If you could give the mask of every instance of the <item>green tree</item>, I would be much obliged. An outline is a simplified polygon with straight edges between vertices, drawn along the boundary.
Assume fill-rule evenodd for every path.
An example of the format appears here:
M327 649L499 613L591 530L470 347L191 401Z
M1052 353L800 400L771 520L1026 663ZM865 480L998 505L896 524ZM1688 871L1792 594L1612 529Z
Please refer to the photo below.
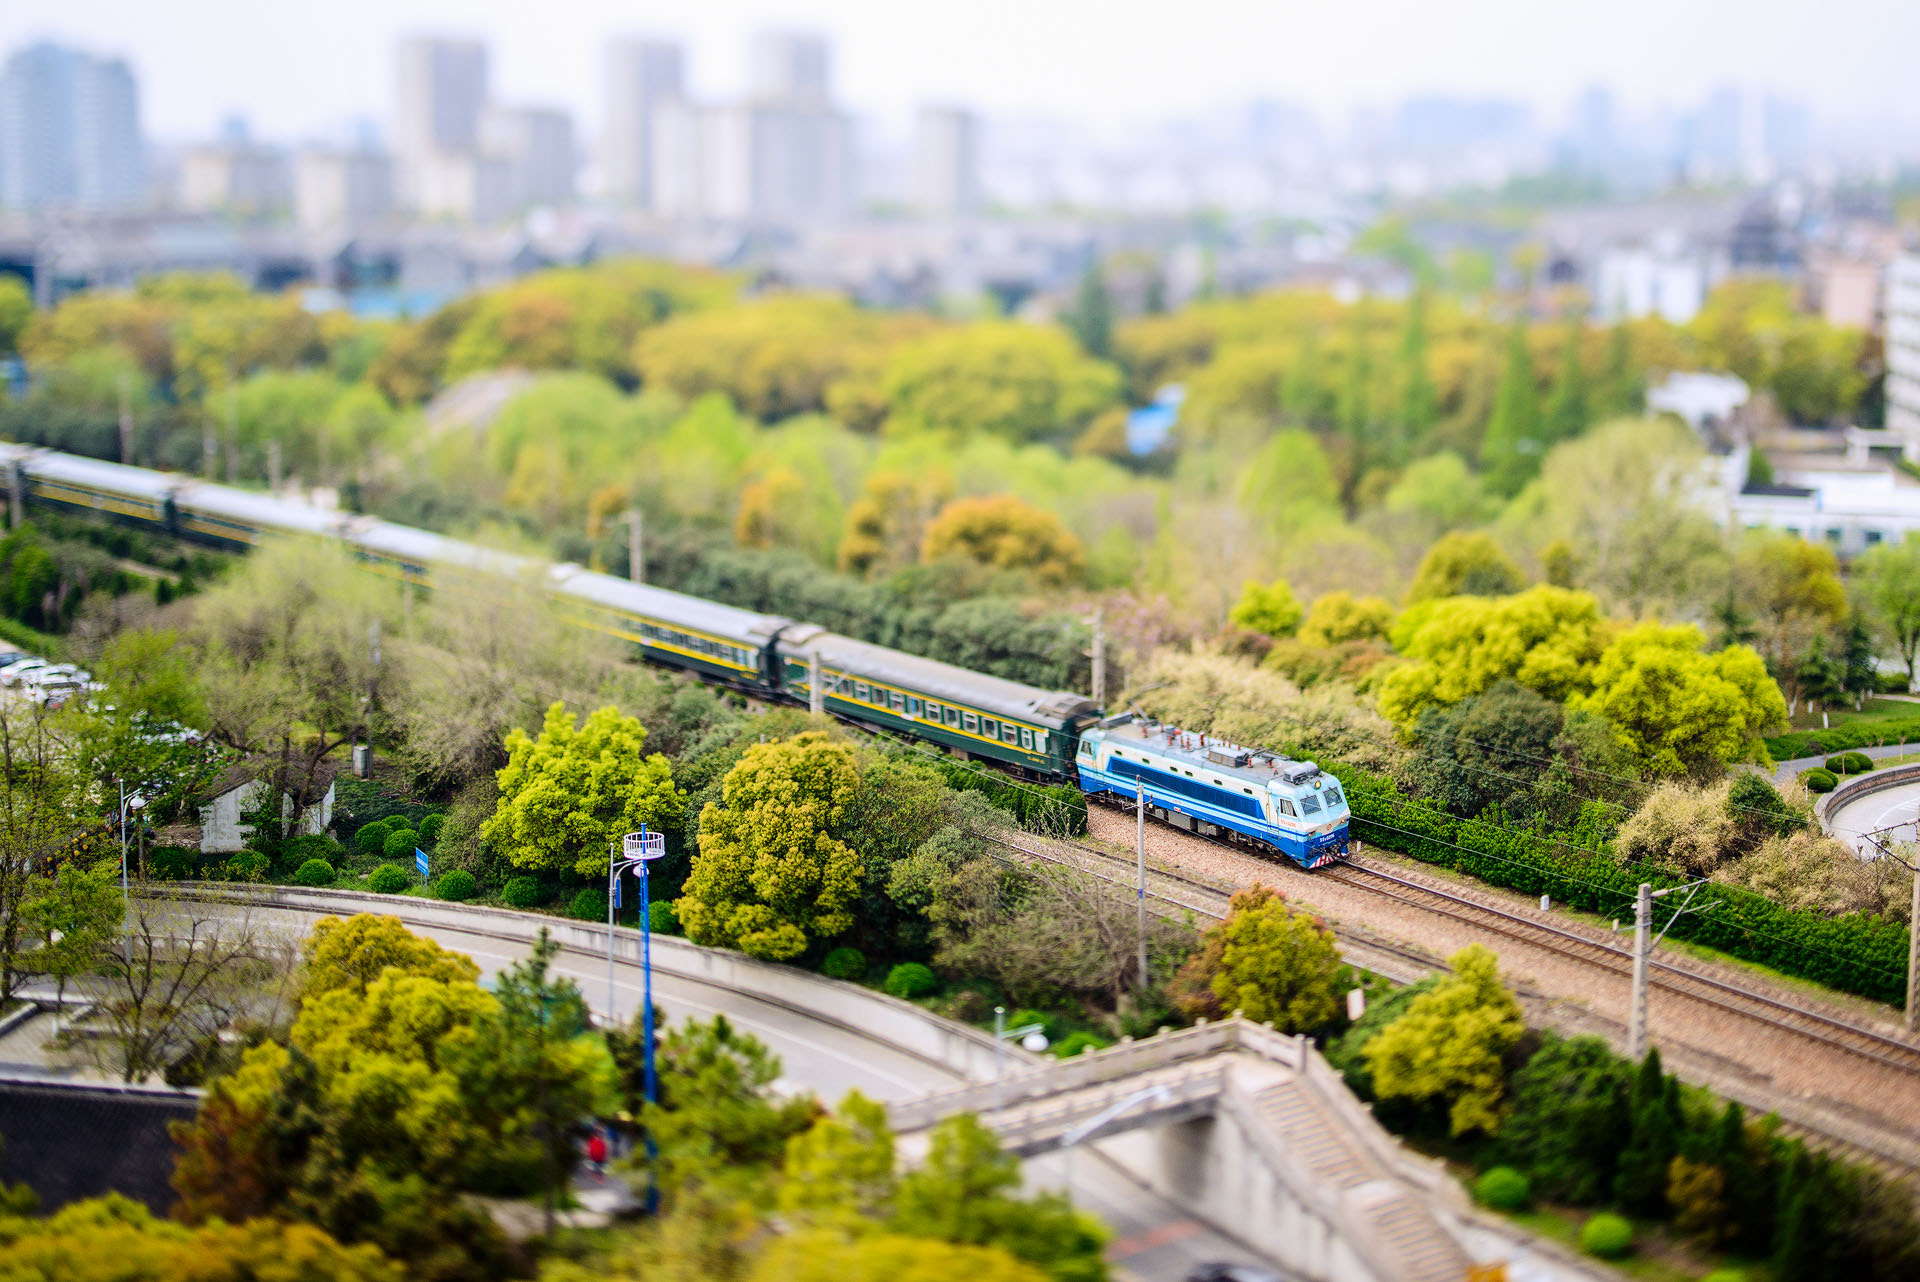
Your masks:
M0 274L0 355L11 354L19 350L19 341L33 312L32 297L23 280L15 273Z
M1240 471L1237 496L1244 511L1259 520L1261 524L1282 538L1339 522L1341 518L1341 492L1328 451L1317 436L1302 428L1290 427L1278 431L1245 461Z
M1621 730L1643 773L1675 776L1715 774L1725 764L1753 756L1761 736L1786 727L1786 703L1759 656L1747 646L1732 646L1711 654L1701 652L1706 637L1694 626L1644 623L1616 636L1590 674L1591 689L1569 701L1569 709L1596 713Z
M1500 1152L1532 1179L1537 1196L1578 1205L1602 1204L1610 1195L1616 1159L1629 1122L1628 1095L1631 1082L1630 1066L1618 1058L1600 1038L1588 1036L1565 1039L1549 1032L1539 1050L1512 1077L1512 1111L1500 1134Z
M34 716L22 703L10 702L0 709L0 1001L9 1000L31 972L32 962L26 952L33 940L24 906L37 890L36 874L70 853L77 813L82 813L85 781L72 757L43 717Z
M1363 1054L1380 1098L1440 1102L1448 1106L1451 1131L1457 1136L1476 1129L1491 1135L1500 1130L1505 1077L1501 1059L1526 1031L1518 1004L1499 980L1495 955L1477 944L1448 958L1453 972L1412 1002L1401 1016L1366 1044Z
M847 1230L878 1218L889 1210L896 1192L894 1139L883 1106L851 1090L832 1114L818 1118L812 1126L788 1139L779 1202L781 1212L805 1223Z
M1490 598L1467 596L1436 599L1410 607L1395 624L1392 635L1396 648L1411 661L1391 670L1380 683L1379 709L1403 731L1410 732L1428 707L1449 705L1489 689L1504 678L1560 702L1591 687L1594 670L1607 645L1607 630L1595 599L1588 594L1542 585L1511 596Z
M963 433L986 432L1021 441L1074 432L1120 396L1121 378L1115 367L1084 355L1067 332L1011 322L984 322L938 331L899 346L887 360L881 386L895 429L934 428Z
M689 938L700 944L736 948L758 957L781 961L800 955L813 941L833 939L852 928L862 885L862 859L845 839L859 787L859 767L853 750L817 731L782 742L756 745L725 775L721 800L706 805L699 818L699 846L685 890L675 905Z
M1100 360L1108 360L1112 354L1113 305L1102 264L1095 260L1086 268L1079 281L1072 307L1065 318L1068 327L1088 355Z
M776 1238L754 1265L745 1282L974 1282L986 1278L998 1282L1044 1282L1048 1275L997 1247L949 1243L889 1233L871 1234L850 1239L824 1231L809 1231Z
M1898 543L1884 543L1868 549L1854 562L1853 575L1876 628L1895 650L1907 668L1909 690L1920 684L1920 673L1916 673L1916 655L1920 653L1920 535L1911 535Z
M1847 594L1839 578L1837 558L1831 549L1787 533L1750 532L1741 545L1734 560L1734 579L1741 597L1752 610L1757 634L1755 645L1781 689L1791 714L1808 695L1802 684L1802 666L1815 645L1836 630L1848 614Z
M1310 913L1290 907L1281 894L1258 883L1233 895L1228 917L1203 935L1201 949L1188 961L1174 987L1177 996L1183 988L1191 995L1182 1004L1188 1013L1215 1017L1236 1012L1287 1033L1314 1032L1330 1024L1339 1013L1343 967L1332 931ZM1211 1002L1199 1000L1202 986Z
M120 936L125 915L116 862L103 860L88 868L70 859L51 874L32 877L19 910L25 920L22 933L36 943L24 961L31 974L55 979L62 1002L68 981L97 967L102 953Z
M1627 324L1623 321L1615 324L1608 333L1602 372L1596 390L1594 407L1596 420L1638 415L1643 409L1643 391L1641 379L1634 364Z
M1548 444L1576 438L1587 429L1590 414L1587 375L1581 360L1581 343L1586 329L1576 312L1568 317L1562 348L1562 363L1548 401L1545 416L1545 439Z
M480 831L483 839L496 843L516 866L599 875L607 870L609 844L647 824L656 832L680 826L686 799L673 783L671 764L660 753L644 754L646 731L637 718L623 715L613 706L599 708L578 724L560 701L549 706L541 733L535 739L516 727L507 737L508 763L498 772L499 806Z
M1634 1077L1629 1104L1630 1125L1619 1155L1613 1190L1616 1200L1634 1214L1658 1215L1666 1210L1665 1194L1670 1164L1677 1151L1680 1122L1671 1105L1670 1092L1657 1049L1650 1049Z
M1516 495L1539 468L1543 446L1534 369L1524 323L1517 320L1509 332L1505 365L1481 447L1480 462L1487 475L1490 490L1503 496Z
M60 713L61 734L74 748L104 798L117 807L119 788L144 797L149 817L166 820L197 795L223 766L222 758L188 732L204 731L208 723L205 695L195 670L195 658L173 631L128 630L111 637L91 666L96 679L113 691L112 699L71 704Z
M1010 494L961 498L949 502L927 527L920 558L927 564L954 557L986 567L1030 573L1038 584L1051 588L1067 587L1084 578L1086 561L1084 548L1057 516Z
M1489 534L1457 531L1443 536L1430 548L1421 562L1407 596L1409 603L1458 595L1499 596L1519 591L1526 583L1519 568Z
M1426 319L1428 300L1426 290L1420 290L1409 303L1398 353L1398 417L1402 452L1420 449L1428 440L1438 419L1438 396L1429 367L1428 338Z
M374 980L389 972L434 980L441 983L476 983L481 972L472 959L410 932L397 917L362 913L345 919L326 917L315 923L301 944L300 992L303 1000L312 1000L340 990L364 997Z
M1298 631L1299 639L1306 644L1325 647L1356 641L1382 640L1387 636L1395 614L1390 603L1378 596L1356 597L1348 591L1335 589L1315 599Z
M1244 585L1239 599L1229 612L1228 621L1233 626L1276 637L1291 636L1301 623L1302 609L1285 579L1276 579L1270 584L1263 585L1250 579Z
M1470 817L1494 805L1505 807L1510 818L1524 822L1530 809L1528 799L1545 763L1551 761L1564 723L1561 707L1512 681L1502 681L1487 691L1446 708L1430 708L1418 722L1419 749L1407 770L1422 792L1453 813Z

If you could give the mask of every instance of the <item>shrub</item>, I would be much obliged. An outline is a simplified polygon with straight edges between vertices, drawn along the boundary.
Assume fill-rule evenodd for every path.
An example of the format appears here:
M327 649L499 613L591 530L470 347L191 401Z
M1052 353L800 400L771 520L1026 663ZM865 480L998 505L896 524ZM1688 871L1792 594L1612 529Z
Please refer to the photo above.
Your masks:
M1863 752L1851 751L1841 754L1842 773L1853 774L1867 773L1874 769L1873 759Z
M309 859L300 865L294 876L294 881L301 886L317 887L331 885L335 879L335 870L332 864L322 859Z
M1075 1057L1088 1049L1102 1049L1111 1043L1095 1034L1084 1031L1076 1031L1054 1044L1051 1049L1054 1055L1062 1059Z
M382 853L389 862L411 862L419 845L419 835L412 829L402 827L390 832L383 842Z
M365 824L357 830L354 839L355 848L361 853L369 855L382 854L387 836L405 824L398 816L390 816L384 819Z
M436 844L446 821L446 815L434 812L421 820L418 831L421 842L426 845Z
M477 893L477 884L472 874L460 869L454 869L442 873L433 884L434 894L442 900L458 902L470 899Z
M369 878L369 887L373 892L383 894L399 894L410 888L414 881L414 876L397 864L383 864L372 872Z
M859 949L847 946L833 948L825 957L821 966L822 973L832 978L851 981L856 981L864 977L867 969L867 960Z
M1502 1211L1518 1211L1528 1204L1531 1194L1530 1183L1524 1175L1510 1167L1498 1165L1482 1174L1474 1183L1474 1197L1483 1205Z
M1625 1255L1632 1246L1633 1232L1631 1225L1625 1218L1615 1214L1603 1212L1591 1217L1581 1229L1580 1245L1587 1253L1603 1259L1616 1259Z
M1716 1269L1702 1278L1700 1282L1747 1282L1747 1276L1742 1270L1735 1268Z
M905 999L912 999L932 994L939 986L938 979L932 970L924 964L916 962L906 962L894 966L889 972L883 984L884 991L893 996Z
M590 886L582 888L575 893L568 905L568 915L579 920L604 922L608 919L609 906L607 894L603 888Z
M1008 1029L1034 1024L1041 1025L1043 1033L1051 1038L1055 1031L1054 1021L1045 1013L1027 1008L1023 1008L1014 1011L1007 1016L1006 1025Z
M1805 824L1805 818L1787 803L1770 781L1758 773L1741 773L1733 782L1727 795L1727 809L1734 822L1751 832L1755 829L1784 837L1800 830Z
M1792 733L1764 740L1767 751L1774 761L1781 762L1871 745L1920 742L1920 717L1902 717L1848 722L1818 731Z
M164 846L155 849L149 856L149 866L153 876L167 880L178 880L191 878L196 870L197 858L196 853L184 847Z
M508 906L518 909L531 909L543 903L548 896L544 888L536 877L522 875L510 879L502 888L502 899Z
M675 935L680 934L681 926L677 911L671 900L652 901L649 906L649 929L655 933Z
M265 880L270 869L270 862L267 856L257 851L243 850L230 857L225 865L225 873L229 880L245 882L260 882Z
M1809 792L1817 794L1829 793L1837 787L1838 780L1834 772L1820 767L1814 767L1801 772L1799 779Z

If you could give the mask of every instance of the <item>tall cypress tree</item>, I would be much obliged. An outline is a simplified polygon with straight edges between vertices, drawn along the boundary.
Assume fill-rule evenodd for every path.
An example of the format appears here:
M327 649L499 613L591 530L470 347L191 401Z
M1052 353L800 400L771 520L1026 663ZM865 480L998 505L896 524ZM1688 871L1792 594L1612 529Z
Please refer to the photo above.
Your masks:
M1551 394L1546 413L1545 440L1550 443L1571 440L1585 431L1589 421L1589 399L1586 372L1581 360L1580 347L1584 327L1576 313L1569 317L1560 370Z
M1111 355L1113 318L1113 307L1101 264L1096 260L1088 266L1079 283L1072 311L1068 318L1068 325L1088 354L1099 359L1106 359Z
M1283 419L1290 423L1308 427L1317 426L1316 420L1320 410L1321 399L1318 380L1319 350L1315 334L1308 332L1293 363L1284 373L1279 391L1280 407Z
M1539 413L1533 367L1527 345L1525 321L1517 318L1509 334L1505 365L1481 449L1481 462L1491 490L1507 498L1517 493L1538 470L1541 449Z
M1718 1122L1710 1142L1711 1152L1704 1156L1722 1170L1727 1207L1737 1239L1745 1249L1758 1253L1766 1250L1772 1238L1773 1208L1768 1197L1764 1174L1755 1163L1742 1105L1730 1101Z
M1626 1145L1621 1152L1614 1182L1615 1200L1635 1214L1657 1215L1665 1211L1668 1168L1677 1150L1678 1119L1672 1110L1670 1093L1657 1049L1651 1049L1636 1075L1630 1099L1630 1126Z
M1409 452L1417 452L1430 435L1437 419L1437 394L1428 365L1428 340L1425 319L1428 293L1423 289L1414 294L1408 305L1406 326L1403 332L1398 354L1400 399L1398 419L1399 437L1395 462Z
M1594 404L1595 418L1604 419L1638 414L1642 407L1642 391L1638 375L1633 367L1630 343L1626 323L1622 321L1615 324L1609 332L1605 358Z

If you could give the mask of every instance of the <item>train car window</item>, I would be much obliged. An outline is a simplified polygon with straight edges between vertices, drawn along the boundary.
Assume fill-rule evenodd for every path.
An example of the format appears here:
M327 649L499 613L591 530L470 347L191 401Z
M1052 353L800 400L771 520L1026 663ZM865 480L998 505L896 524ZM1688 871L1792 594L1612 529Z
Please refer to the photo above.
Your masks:
M957 708L947 707L943 711L946 724L951 727L961 726L962 714Z
M976 732L979 728L979 720L974 713L968 712L962 713L962 722L965 729L969 732Z
M1321 809L1319 798L1310 793L1304 793L1300 799L1301 807L1303 815L1310 815L1319 813Z
M1032 730L1023 727L1020 731L1021 748L1031 751L1034 747Z
M1014 744L1018 742L1018 729L1013 723L1003 723L1001 727L1001 737L1005 743Z
M1293 804L1291 800L1284 798L1275 798L1274 801L1279 813L1289 816L1295 816L1296 812Z
M1042 730L1034 732L1035 746L1036 750L1042 753L1048 752L1048 732Z
M854 682L854 692L855 698L861 701L870 701L870 688L865 682Z
M889 703L892 709L897 712L905 710L905 696L899 692L890 692Z

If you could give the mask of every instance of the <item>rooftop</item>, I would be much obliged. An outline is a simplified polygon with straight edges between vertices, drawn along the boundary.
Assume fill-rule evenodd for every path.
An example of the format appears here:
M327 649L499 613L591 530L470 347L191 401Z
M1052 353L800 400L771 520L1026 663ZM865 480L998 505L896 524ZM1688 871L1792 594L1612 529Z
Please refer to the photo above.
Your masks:
M1313 762L1295 762L1278 754L1234 744L1226 740L1184 730L1125 713L1126 720L1114 719L1100 725L1108 741L1136 743L1152 749L1155 755L1203 769L1218 780L1228 778L1265 787L1274 781L1297 782L1290 774L1306 779L1319 772Z

